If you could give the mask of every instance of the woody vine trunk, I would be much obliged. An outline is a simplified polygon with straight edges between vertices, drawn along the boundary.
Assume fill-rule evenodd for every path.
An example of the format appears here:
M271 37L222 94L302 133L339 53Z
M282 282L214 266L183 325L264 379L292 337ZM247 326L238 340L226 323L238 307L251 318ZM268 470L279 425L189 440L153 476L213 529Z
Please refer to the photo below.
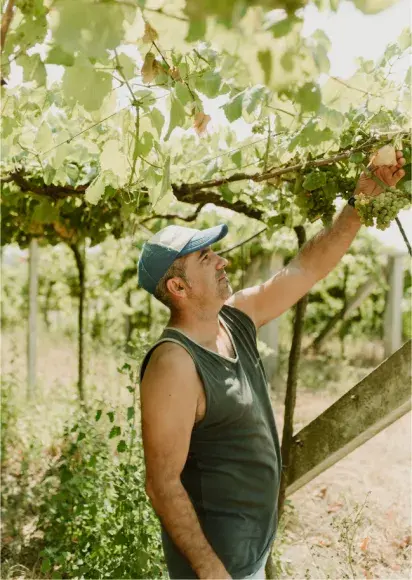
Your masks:
M73 244L69 246L73 251L78 271L79 281L79 297L78 320L78 388L79 398L82 405L85 404L84 379L84 316L85 294L85 253L83 259L81 250L78 245Z

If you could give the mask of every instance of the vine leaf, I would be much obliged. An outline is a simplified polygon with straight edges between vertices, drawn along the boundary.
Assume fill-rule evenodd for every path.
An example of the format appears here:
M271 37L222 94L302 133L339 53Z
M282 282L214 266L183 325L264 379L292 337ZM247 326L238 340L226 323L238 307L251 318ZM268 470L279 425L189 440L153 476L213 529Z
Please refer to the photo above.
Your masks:
M244 94L243 92L238 94L238 95L234 97L226 104L223 107L224 112L229 122L232 122L238 119L242 114L243 102Z
M196 80L196 87L198 90L209 98L213 98L217 96L219 92L221 84L221 78L219 74L213 71L208 70L201 77Z
M153 134L147 131L144 131L139 141L137 150L139 155L143 156L144 157L152 150L153 144Z
M106 58L108 49L112 50L120 45L125 33L123 26L124 16L123 7L114 3L104 2L100 3L84 2L84 0L56 0L49 14L52 33L55 42L65 51L71 54L80 53L83 57ZM82 30L78 29L81 23Z
M208 123L210 122L211 118L210 116L202 112L198 112L195 116L194 121L194 128L196 132L199 136L203 134L206 131Z
M127 55L121 52L118 56L118 60L120 67L121 67L123 76L128 80L134 78L135 74L135 62Z
M305 178L302 185L304 189L309 191L313 191L317 189L326 185L326 177L325 173L315 171L308 174Z
M118 443L117 447L117 451L120 453L122 453L126 451L127 449L127 445L125 440L123 439Z
M46 61L45 59L46 64L52 64L66 66L72 66L74 63L74 59L73 55L66 53L61 47L56 45L51 48L47 56Z
M171 101L170 120L167 135L165 136L165 140L168 140L172 132L175 127L183 127L185 120L186 116L184 108L180 101L172 95L171 97Z
M124 183L129 171L129 166L126 157L121 150L117 140L112 139L106 142L103 148L100 158L100 164L102 171L111 171L118 178L119 184Z
M257 56L258 60L262 68L264 75L264 81L266 85L269 85L270 83L272 71L272 55L271 51L267 49L268 50L258 51Z
M303 112L317 112L321 104L321 94L320 90L318 86L312 83L306 83L298 90L296 97L297 102L300 103Z
M85 197L86 201L94 205L98 203L101 198L104 194L105 190L105 186L104 177L101 173L92 183L87 189L85 193Z
M145 31L142 39L144 43L151 43L155 42L158 38L158 34L156 30L152 27L148 21L145 21Z
M121 427L119 426L113 426L109 434L109 439L111 439L115 437L120 436L121 432Z
M176 98L183 104L181 105L186 105L187 103L192 101L192 97L188 88L186 84L181 82L176 82L175 85L175 90Z
M143 66L141 72L143 83L147 84L151 82L157 75L161 71L161 66L155 58L155 54L149 51L145 57Z
M45 85L46 81L46 71L45 66L41 59L39 54L34 54L30 56L24 54L17 59L17 65L22 66L23 70L23 78L24 82L29 82L33 81L39 86Z
M36 149L38 149L40 153L43 153L50 149L54 144L53 135L51 130L49 126L45 121L40 126L40 127L37 133L36 138L34 142Z
M158 134L159 138L161 134L165 121L163 114L156 108L153 108L150 113L150 119Z
M63 78L62 86L64 95L69 102L77 102L83 106L87 111L93 111L100 108L105 98L109 93L112 87L112 78L109 74L96 70L87 59L78 59L73 67L66 68Z
M203 40L206 34L206 28L207 28L205 19L197 19L195 20L191 20L189 26L188 32L185 41L189 43L194 42L198 40Z

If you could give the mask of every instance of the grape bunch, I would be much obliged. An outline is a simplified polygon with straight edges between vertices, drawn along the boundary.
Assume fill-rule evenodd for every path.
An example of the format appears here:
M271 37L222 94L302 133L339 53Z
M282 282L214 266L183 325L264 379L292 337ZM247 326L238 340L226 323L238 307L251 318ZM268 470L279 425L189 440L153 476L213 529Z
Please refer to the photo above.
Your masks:
M362 223L368 227L376 225L378 229L383 230L387 229L392 221L396 218L401 209L406 209L411 203L410 197L404 192L394 187L391 187L374 197L367 196L360 194L356 196L355 207L360 217Z

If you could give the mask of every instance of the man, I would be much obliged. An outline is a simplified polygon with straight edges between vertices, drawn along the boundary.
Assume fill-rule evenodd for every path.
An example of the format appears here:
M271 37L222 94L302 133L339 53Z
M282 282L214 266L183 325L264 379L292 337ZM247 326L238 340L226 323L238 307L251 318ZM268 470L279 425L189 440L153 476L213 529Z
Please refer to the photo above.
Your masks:
M349 247L361 225L356 209L348 203L330 228L325 229L308 242L288 265L263 284L233 293L224 269L228 262L209 247L228 233L227 225L221 225L203 231L177 226L169 226L159 232L144 245L139 262L139 284L171 309L170 320L161 337L146 355L141 368L141 405L142 431L146 470L146 491L161 522L162 541L170 578L264 578L264 568L276 532L277 520L277 500L281 469L280 448L264 370L256 345L256 329L277 317L294 304L334 268ZM389 186L395 185L404 175L402 153L397 151L397 165L377 168L376 175ZM380 194L381 189L373 179L363 174L355 190L369 196Z

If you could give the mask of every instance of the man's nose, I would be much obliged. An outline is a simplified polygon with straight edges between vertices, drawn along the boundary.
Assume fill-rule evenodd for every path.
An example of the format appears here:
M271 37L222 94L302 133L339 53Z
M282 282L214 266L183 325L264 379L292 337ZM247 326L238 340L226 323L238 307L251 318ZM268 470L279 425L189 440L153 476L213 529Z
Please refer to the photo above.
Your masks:
M218 255L217 269L222 269L226 267L229 263L230 262L226 259L219 256Z

